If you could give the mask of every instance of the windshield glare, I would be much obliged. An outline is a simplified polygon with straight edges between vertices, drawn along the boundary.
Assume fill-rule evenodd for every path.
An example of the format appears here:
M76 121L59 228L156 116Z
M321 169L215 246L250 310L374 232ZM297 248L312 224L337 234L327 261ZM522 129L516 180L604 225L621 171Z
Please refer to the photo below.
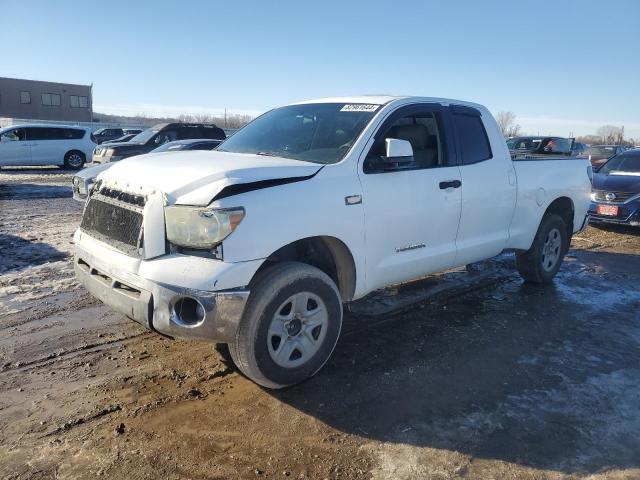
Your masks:
M256 154L268 156L277 156L292 159L324 164L335 163L343 159L348 151L380 106L378 105L334 103L318 103L287 106L272 110L259 117L221 144L219 151Z
M640 175L640 155L621 154L612 158L603 165L598 172L608 175L620 175L625 174L636 175Z
M160 130L156 129L150 128L134 136L130 141L130 143L145 143L153 137Z

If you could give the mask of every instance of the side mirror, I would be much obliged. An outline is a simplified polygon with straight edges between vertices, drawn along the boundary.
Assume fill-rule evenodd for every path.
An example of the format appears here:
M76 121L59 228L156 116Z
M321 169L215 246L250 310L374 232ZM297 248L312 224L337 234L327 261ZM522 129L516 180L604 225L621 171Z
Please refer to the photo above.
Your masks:
M386 153L386 157L384 160L387 162L396 163L413 162L413 151L411 143L405 140L390 138L385 139Z

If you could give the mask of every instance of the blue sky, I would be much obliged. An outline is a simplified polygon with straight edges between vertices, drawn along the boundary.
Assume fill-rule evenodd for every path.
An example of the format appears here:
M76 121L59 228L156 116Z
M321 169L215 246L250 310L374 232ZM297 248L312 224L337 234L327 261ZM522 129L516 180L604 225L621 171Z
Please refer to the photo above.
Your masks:
M494 112L509 110L518 114L518 121L529 133L592 134L602 124L624 125L631 136L640 137L640 0L472 1L282 1L200 1L182 0L143 2L111 0L107 2L67 1L0 0L0 76L94 84L94 103L96 111L135 114L218 112L226 106L229 111L257 113L287 102L316 97L368 93L384 93L452 97L484 103Z

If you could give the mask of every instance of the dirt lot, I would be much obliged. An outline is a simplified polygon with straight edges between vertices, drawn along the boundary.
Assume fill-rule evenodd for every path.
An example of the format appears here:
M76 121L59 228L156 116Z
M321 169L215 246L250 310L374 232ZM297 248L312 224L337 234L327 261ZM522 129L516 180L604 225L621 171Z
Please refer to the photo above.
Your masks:
M575 240L563 270L551 287L526 286L510 268L510 256L484 265L485 273L456 273L382 293L346 313L345 332L326 368L315 379L279 393L263 390L237 373L211 345L169 340L150 333L89 297L74 281L71 257L73 232L79 222L82 207L70 198L69 172L54 170L2 170L0 176L0 478L17 479L79 478L311 478L315 479L512 478L640 478L640 232L626 229L590 229ZM473 280L435 295L439 285L455 283L465 275ZM399 305L407 307L400 312L390 312Z

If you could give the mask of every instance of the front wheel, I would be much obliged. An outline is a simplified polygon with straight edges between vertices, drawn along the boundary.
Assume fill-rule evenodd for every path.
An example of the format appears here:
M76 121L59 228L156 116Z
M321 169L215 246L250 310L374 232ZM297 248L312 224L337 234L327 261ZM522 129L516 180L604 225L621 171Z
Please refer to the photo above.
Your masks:
M528 282L539 283L550 283L557 273L569 248L569 241L566 222L558 214L546 214L542 220L530 249L525 252L517 252L516 257L517 267L521 276Z
M266 388L281 388L302 382L320 370L329 358L338 340L342 323L342 303L336 284L322 271L312 266L295 262L285 262L268 268L252 283L250 295L234 341L228 346L235 365L248 377Z

